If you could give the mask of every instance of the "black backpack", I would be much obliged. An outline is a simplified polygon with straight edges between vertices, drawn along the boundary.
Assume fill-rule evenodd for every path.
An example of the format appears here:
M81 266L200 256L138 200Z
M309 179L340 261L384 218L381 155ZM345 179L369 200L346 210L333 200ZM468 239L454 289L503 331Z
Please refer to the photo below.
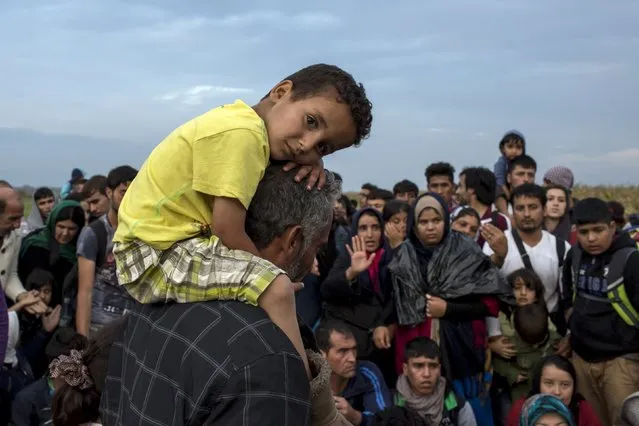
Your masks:
M78 286L78 267L77 260L72 269L65 277L62 288L62 309L60 323L60 327L70 327L75 328L75 316ZM96 236L98 245L98 249L95 266L96 270L102 266L106 260L107 230L102 220L99 219L92 222L88 225L93 231Z

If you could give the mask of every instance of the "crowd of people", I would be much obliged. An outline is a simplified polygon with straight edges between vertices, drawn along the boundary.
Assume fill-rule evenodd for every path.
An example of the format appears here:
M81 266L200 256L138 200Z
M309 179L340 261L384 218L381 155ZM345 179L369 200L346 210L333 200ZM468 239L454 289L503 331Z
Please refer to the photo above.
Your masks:
M457 174L451 163L434 162L425 169L425 188L405 179L387 190L366 182L355 201L343 194L340 174L324 170L322 157L358 143L369 135L373 110L363 86L338 67L320 64L302 69L282 80L254 107L240 101L211 110L179 127L155 148L139 171L126 165L92 177L75 168L59 194L47 186L34 190L30 214L24 218L23 195L7 181L0 181L0 385L0 424L22 425L299 425L626 426L639 424L639 223L618 201L573 198L573 171L555 165L540 176L522 133L509 130L495 146L500 153L493 169L466 166Z

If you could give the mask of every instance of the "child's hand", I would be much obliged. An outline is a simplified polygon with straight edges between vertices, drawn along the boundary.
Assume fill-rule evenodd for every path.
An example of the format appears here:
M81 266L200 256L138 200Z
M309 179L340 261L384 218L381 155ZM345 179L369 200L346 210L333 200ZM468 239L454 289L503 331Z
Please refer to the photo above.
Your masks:
M447 307L447 303L445 300L435 296L426 295L426 316L433 318L440 318L444 316L446 312Z
M47 309L47 305L42 301L41 301L39 296L39 292L35 290L30 290L32 291L22 293L17 297L16 302L9 310L18 311L22 310L24 308L26 312L32 315L39 315L45 313Z
M325 184L326 178L323 161L320 159L318 163L312 166L308 165L300 165L294 162L289 162L283 166L283 171L289 171L297 167L300 167L300 169L295 177L296 182L300 182L308 176L307 185L307 189L310 190L317 184L317 189L321 190Z
M57 326L59 325L61 312L61 306L59 305L52 310L46 313L42 317L42 325L45 330L50 333L54 331Z
M528 380L528 376L524 373L522 373L520 372L517 377L516 383L523 383L527 381Z

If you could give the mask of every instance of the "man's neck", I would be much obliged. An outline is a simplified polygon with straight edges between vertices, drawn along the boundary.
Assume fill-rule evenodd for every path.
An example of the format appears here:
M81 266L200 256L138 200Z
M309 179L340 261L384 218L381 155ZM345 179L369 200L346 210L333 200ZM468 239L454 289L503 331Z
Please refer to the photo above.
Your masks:
M333 373L331 375L330 381L331 389L333 393L333 395L341 395L343 391L346 387L349 379L344 378Z
M109 222L113 229L116 229L118 225L118 216L117 211L116 211L111 208L110 208L107 214L107 218Z
M478 214L480 218L484 218L483 217L489 209L491 207L486 205L485 205L475 199L470 201L470 207L474 209Z
M542 238L542 230L543 229L539 228L531 232L523 232L520 230L518 230L521 240L529 246L532 247L536 246L540 242Z

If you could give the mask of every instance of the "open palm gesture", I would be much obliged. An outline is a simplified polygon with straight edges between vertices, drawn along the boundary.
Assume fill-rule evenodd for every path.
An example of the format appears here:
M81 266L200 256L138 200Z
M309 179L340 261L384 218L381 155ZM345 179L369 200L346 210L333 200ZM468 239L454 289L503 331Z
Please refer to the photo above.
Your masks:
M360 237L356 235L357 236L352 237L352 246L346 245L346 249L351 257L351 268L354 274L358 274L363 272L367 270L373 262L375 255L374 253L369 256L364 247L364 243Z

